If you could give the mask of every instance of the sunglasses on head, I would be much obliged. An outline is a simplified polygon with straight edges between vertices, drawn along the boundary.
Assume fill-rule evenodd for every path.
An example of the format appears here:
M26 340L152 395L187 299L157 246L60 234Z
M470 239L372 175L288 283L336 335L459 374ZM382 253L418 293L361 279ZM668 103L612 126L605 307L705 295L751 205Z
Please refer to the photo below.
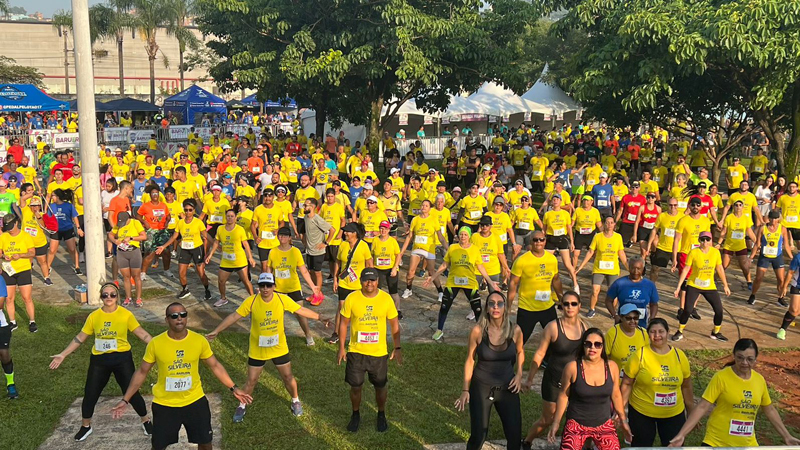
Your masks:
M180 311L182 312L172 313L168 314L167 316L171 319L176 320L180 317L181 318L185 318L188 316L188 312L186 311Z
M593 341L584 341L583 344L584 348L588 349L593 347L596 349L602 349L603 347L603 342L597 341L591 342Z
M118 296L119 295L115 292L102 292L100 298L101 296L101 299L113 298L117 298Z

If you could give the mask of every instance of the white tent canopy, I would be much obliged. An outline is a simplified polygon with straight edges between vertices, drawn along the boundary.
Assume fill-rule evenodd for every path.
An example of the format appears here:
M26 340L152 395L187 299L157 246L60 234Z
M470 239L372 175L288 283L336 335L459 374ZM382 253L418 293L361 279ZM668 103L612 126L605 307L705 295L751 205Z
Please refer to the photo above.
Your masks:
M445 115L451 115L473 113L485 114L499 116L506 114L513 114L531 112L545 114L551 114L551 109L531 99L526 99L517 95L513 91L495 83L486 82L476 92L466 98L462 97L456 97L447 110Z
M539 80L525 93L521 97L526 100L532 101L542 105L548 110L546 113L552 112L556 114L562 114L569 111L577 111L582 109L580 105L567 95L564 91L557 87L545 83Z

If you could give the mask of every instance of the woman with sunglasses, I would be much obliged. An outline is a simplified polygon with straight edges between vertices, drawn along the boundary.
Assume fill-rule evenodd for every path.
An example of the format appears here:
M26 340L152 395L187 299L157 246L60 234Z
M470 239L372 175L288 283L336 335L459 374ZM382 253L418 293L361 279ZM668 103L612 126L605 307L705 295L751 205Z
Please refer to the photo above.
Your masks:
M556 443L556 436L562 417L566 413L566 421L561 442L561 449L582 449L587 439L591 438L597 450L618 450L620 446L612 415L613 411L620 420L626 440L631 438L631 431L627 423L619 386L619 368L615 362L609 360L604 348L605 344L602 332L596 328L590 328L584 332L581 339L582 345L576 352L576 360L568 363L564 369L553 422L548 433L548 440L552 443Z
M650 343L648 335L646 331L639 323L641 312L635 303L626 303L619 307L619 322L607 331L605 335L605 351L609 358L616 363L622 371L630 356L639 349Z
M636 430L630 443L634 447L652 447L657 431L663 446L676 436L686 420L686 413L691 414L694 404L694 399L689 362L683 351L669 345L669 326L664 318L655 318L650 321L647 328L650 344L644 346L631 355L623 369L624 373L621 390L624 404L628 406L628 419L631 430Z
M256 263L252 255L245 230L236 223L236 212L232 209L228 209L225 213L225 224L218 228L213 242L205 260L205 265L209 264L217 248L222 248L222 254L218 276L218 286L221 298L212 306L221 307L228 303L226 295L226 285L230 275L237 272L249 295L253 295L253 289L248 274L248 265L254 268Z
M35 308L32 296L31 262L35 255L35 249L33 238L27 233L21 231L19 218L13 214L8 214L3 219L2 234L0 234L0 259L2 267L2 276L7 287L8 297L7 308L12 329L16 328L15 311L15 297L18 288L23 300L29 321L29 331L33 333L39 330L35 321Z
M800 440L791 435L783 423L779 413L772 402L767 385L763 376L754 370L758 355L758 346L753 339L739 339L733 349L733 361L714 375L705 390L700 401L676 436L670 442L669 447L682 447L686 437L699 423L702 418L711 411L702 444L709 447L758 447L755 430L756 417L759 409L763 409L766 417L783 439L786 446L800 446Z
M116 247L116 258L119 269L123 277L126 297L122 305L126 307L130 305L132 300L131 289L131 278L135 286L136 294L136 306L140 308L143 304L141 296L141 271L143 259L140 247L142 242L147 239L147 234L142 224L136 219L130 217L129 213L124 211L119 213L116 226L108 234L108 238Z
M635 221L632 242L638 242L642 258L645 258L649 250L650 236L654 229L657 219L661 213L661 207L656 204L656 193L648 193L646 196L646 203L640 206Z
M581 300L579 295L572 291L565 291L562 297L561 305L563 312L562 318L551 321L544 328L541 340L533 359L530 370L523 386L526 390L530 390L535 376L544 360L548 358L548 363L543 376L541 388L542 398L542 415L530 428L522 444L524 449L530 449L534 439L544 434L553 425L559 393L561 389L563 372L567 364L574 361L576 353L580 350L583 341L581 338L586 328L580 317Z
M729 340L720 332L723 319L723 311L722 302L714 280L715 272L723 283L725 296L730 296L730 291L719 251L712 246L712 236L710 232L704 231L699 234L699 240L700 246L690 251L687 257L685 266L680 275L677 287L674 293L676 298L680 298L683 284L686 280L685 297L685 305L679 317L680 325L678 331L672 336L672 340L677 341L683 339L683 332L690 317L690 313L694 310L697 299L702 294L714 311L714 328L710 336L713 339L723 341Z
M484 312L469 334L468 351L464 369L464 380L461 396L455 402L456 409L462 411L469 404L471 432L467 446L467 450L480 450L488 436L489 422L492 406L496 409L500 418L508 445L507 449L516 450L520 448L520 437L522 430L522 421L519 394L523 372L524 358L523 342L521 329L512 323L510 319L505 296L500 292L492 292L486 298Z
M167 242L156 249L156 254L159 255L180 237L181 241L181 250L178 258L179 266L179 277L182 288L176 298L184 298L191 294L188 288L187 273L190 262L195 264L195 269L205 289L205 300L209 301L211 297L208 279L205 272L204 243L208 240L206 226L200 219L195 217L197 202L193 199L185 199L183 203L184 218L178 221L173 235Z
M778 294L782 294L781 290L785 273L783 252L785 252L789 259L793 259L790 237L786 227L781 224L781 211L774 210L769 212L767 221L764 225L758 228L750 258L755 259L758 254L756 277L752 287L752 291L747 303L752 306L756 301L756 295L761 285L768 268L772 268L777 280ZM783 307L788 307L785 297L779 297L778 304Z
M722 247L722 263L723 269L727 269L731 262L731 258L735 256L737 260L747 284L748 289L752 290L753 286L750 271L751 261L748 255L747 243L746 238L749 238L751 242L756 242L756 236L752 229L754 224L750 216L744 215L744 204L740 201L734 202L733 213L726 216L717 244L717 248Z
M113 374L122 391L126 391L135 372L135 367L128 338L129 331L144 343L150 343L151 335L143 329L132 313L118 305L119 290L114 283L105 283L101 288L100 297L103 305L88 316L82 329L61 353L51 356L50 369L56 369L63 363L64 359L78 349L90 336L94 335L94 339L81 409L82 417L81 427L75 437L75 441L83 441L93 432L91 422L95 406L111 375ZM148 417L145 402L141 395L137 392L128 400L141 419L143 429L147 436L152 435L152 425Z

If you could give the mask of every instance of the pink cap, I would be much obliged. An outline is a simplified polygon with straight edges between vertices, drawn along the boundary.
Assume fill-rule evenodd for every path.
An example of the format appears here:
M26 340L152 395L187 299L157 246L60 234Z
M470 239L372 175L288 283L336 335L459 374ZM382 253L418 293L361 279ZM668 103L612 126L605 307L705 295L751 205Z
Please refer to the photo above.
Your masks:
M391 228L392 225L391 224L389 221L382 221L379 225L379 227L384 228Z

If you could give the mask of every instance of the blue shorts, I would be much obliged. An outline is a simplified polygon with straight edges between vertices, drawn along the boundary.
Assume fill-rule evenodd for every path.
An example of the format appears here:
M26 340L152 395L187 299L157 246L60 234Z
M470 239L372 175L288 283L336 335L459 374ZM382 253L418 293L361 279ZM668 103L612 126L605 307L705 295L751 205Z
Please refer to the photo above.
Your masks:
M766 269L771 268L775 271L784 267L783 255L779 255L775 258L771 258L765 257L763 254L759 256L757 263L757 267Z

